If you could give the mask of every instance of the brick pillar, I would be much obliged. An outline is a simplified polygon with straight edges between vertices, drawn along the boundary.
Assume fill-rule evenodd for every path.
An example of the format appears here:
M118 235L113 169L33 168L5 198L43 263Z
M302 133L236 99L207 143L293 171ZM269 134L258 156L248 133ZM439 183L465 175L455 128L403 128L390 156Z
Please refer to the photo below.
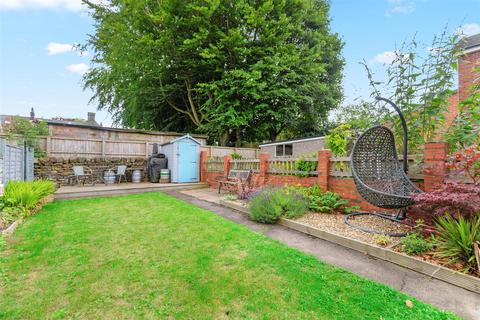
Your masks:
M230 162L232 159L231 155L225 155L223 159L223 174L226 178L227 177L230 169Z
M207 164L208 152L206 151L201 151L200 154L200 182L207 182Z
M425 191L431 191L436 189L444 182L446 174L446 167L445 163L447 158L448 152L448 147L447 143L443 142L433 142L425 144L424 149L424 181Z
M318 176L317 181L318 185L323 189L321 190L327 191L329 186L328 182L330 169L330 159L332 155L331 151L327 149L323 150L318 151L317 157L318 161L318 168L317 166Z
M259 177L257 181L258 187L262 186L266 184L268 180L268 161L270 157L270 154L266 153L260 153L259 156Z

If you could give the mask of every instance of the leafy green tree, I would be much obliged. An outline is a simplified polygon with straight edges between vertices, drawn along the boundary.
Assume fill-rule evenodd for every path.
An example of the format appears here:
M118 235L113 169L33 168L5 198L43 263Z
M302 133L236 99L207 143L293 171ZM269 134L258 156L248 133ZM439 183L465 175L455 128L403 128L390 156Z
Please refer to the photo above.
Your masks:
M35 121L31 121L25 118L19 116L15 116L12 121L6 128L5 132L9 140L16 141L20 146L25 142L28 147L34 148L35 156L40 157L44 155L44 152L40 150L39 143L39 137L48 135L49 131L48 126L46 122L41 120Z
M285 128L292 134L299 135L319 132L329 110L336 107L341 98L341 72L344 64L340 54L342 44L338 37L329 30L328 5L326 0L167 0L163 1L143 0L112 0L107 3L97 4L84 0L91 9L96 29L85 45L93 50L93 68L85 75L85 87L92 88L100 108L112 112L115 121L129 127L166 130L206 132L222 145L234 140L237 145L245 141L274 140Z
M438 129L445 125L445 115L448 110L448 97L454 93L455 77L457 69L457 61L462 49L459 45L460 38L457 34L450 35L444 30L440 35L436 36L429 47L422 46L414 39L401 45L399 49L394 51L394 60L386 67L386 81L377 81L370 67L364 62L372 91L372 97L381 96L389 98L397 104L404 114L409 132L409 149L415 151L426 142L430 141L439 134ZM403 133L399 118L393 110L392 116L384 116L383 123L393 122L397 142L402 142L401 137Z

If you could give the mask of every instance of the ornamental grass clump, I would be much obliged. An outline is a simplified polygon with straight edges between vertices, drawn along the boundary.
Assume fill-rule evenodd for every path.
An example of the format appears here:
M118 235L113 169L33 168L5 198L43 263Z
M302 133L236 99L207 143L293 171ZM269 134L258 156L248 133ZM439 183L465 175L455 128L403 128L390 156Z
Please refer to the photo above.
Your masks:
M3 195L3 199L7 207L18 207L23 208L29 210L33 209L42 199L51 194L55 191L55 186L53 182L46 180L37 180L32 182L20 181L10 181L6 187Z
M468 219L461 217L457 219L451 216L440 217L436 223L437 233L435 238L435 242L437 249L437 256L448 259L453 263L461 263L463 266L462 271L467 272L476 269L476 260L474 250L474 241L480 241L480 211L475 217Z
M293 218L300 217L307 211L308 207L307 203L301 194L295 191L287 190L284 188L267 188L251 199L249 204L250 212L249 214L251 219L257 222L271 224L277 222L280 217Z

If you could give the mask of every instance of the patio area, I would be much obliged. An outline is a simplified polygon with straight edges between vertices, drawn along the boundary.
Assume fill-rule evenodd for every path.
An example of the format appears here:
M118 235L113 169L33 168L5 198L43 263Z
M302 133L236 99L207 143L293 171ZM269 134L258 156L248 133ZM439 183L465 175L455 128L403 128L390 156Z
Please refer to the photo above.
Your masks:
M206 187L206 183L158 183L142 182L140 183L120 183L105 185L106 184L88 185L62 186L55 192L54 197L56 199L74 199L96 197L104 197L120 195L124 195L140 193L158 191L187 190L202 188Z

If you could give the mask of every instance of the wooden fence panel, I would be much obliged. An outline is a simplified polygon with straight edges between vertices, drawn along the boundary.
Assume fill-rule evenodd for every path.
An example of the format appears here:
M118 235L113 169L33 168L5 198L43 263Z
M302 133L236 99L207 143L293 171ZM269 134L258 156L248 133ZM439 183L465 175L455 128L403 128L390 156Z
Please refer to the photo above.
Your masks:
M0 138L0 184L5 184L9 181L18 180L25 180L29 181L33 180L33 166L34 164L33 149L20 146L9 145L6 140Z
M71 138L49 137L50 142L47 141L47 146L50 148L47 150L47 154L56 157L97 157L102 155L102 140L92 139L79 139Z
M330 161L331 162L330 169L330 175L336 177L347 178L352 177L350 159L350 157L332 157ZM423 179L423 160L421 156L415 155L409 155L407 158L409 171L408 172L408 176L412 179L419 180ZM399 158L401 166L403 162L403 158Z
M239 159L235 160L231 160L230 164L230 168L236 170L252 170L252 172L257 173L259 172L259 166L260 162L259 159Z
M308 176L318 176L318 170L312 171L305 171L297 170L297 161L300 160L316 163L317 164L313 166L316 168L318 167L318 159L315 158L307 159L302 158L296 159L287 158L289 159L277 159L268 161L268 169L267 174L283 175L287 175Z
M223 158L211 158L207 160L207 172L223 172Z
M104 149L103 153L105 157L125 157L126 154L130 157L145 157L149 154L148 150L149 144L144 142L128 141L110 141L106 140L104 145Z

